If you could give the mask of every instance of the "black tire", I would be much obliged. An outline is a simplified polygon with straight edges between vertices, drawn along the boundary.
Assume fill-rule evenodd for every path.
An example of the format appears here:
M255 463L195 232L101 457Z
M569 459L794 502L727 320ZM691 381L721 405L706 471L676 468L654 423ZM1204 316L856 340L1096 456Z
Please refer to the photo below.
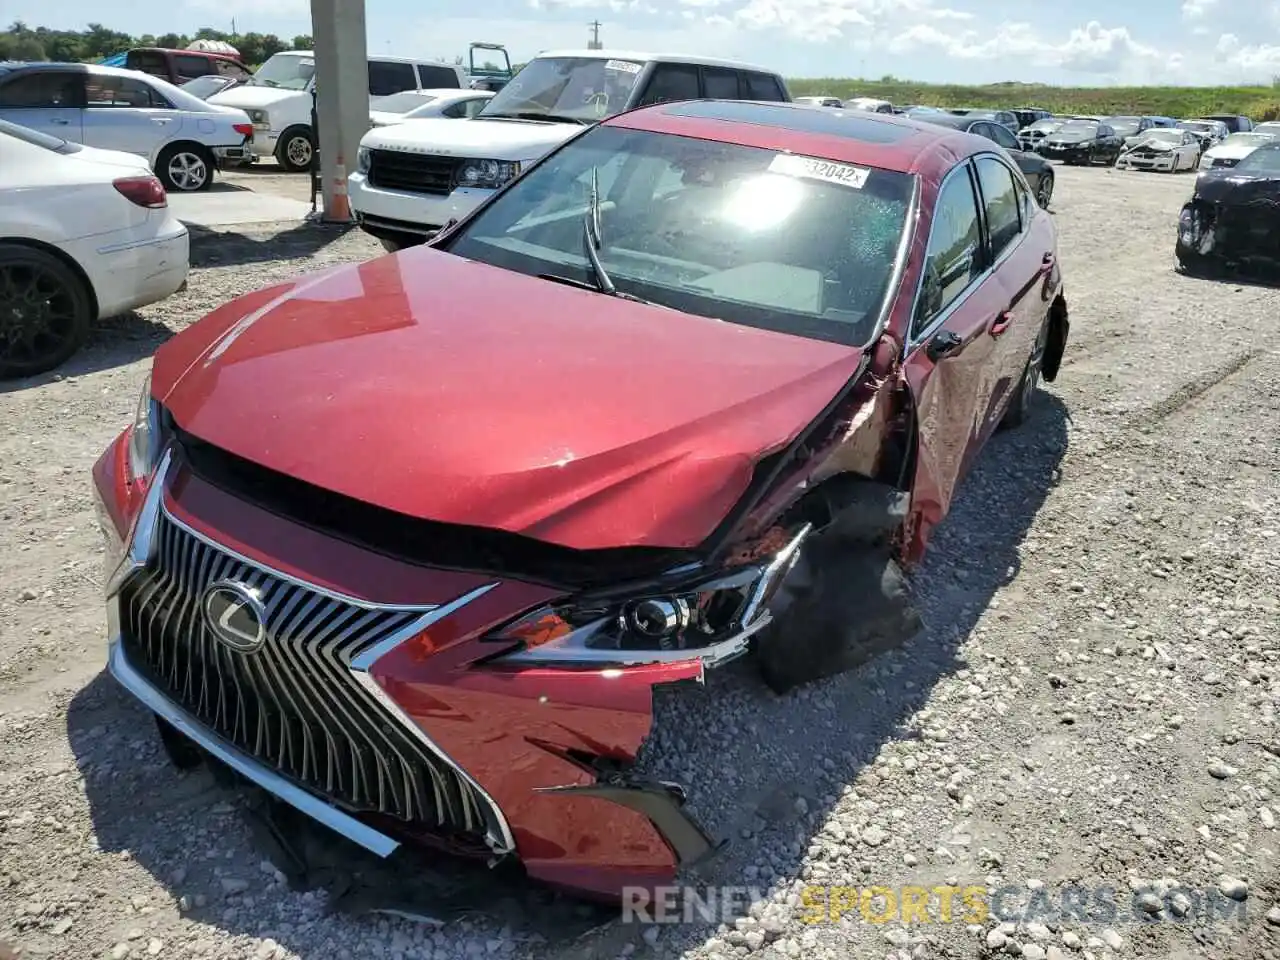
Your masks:
M310 170L316 147L313 134L309 128L304 126L295 126L284 130L278 141L276 151L276 160L285 171L295 173Z
M1037 202L1042 209L1049 209L1053 194L1055 183L1053 174L1047 172L1042 174L1037 184L1035 195Z
M87 338L94 313L93 298L87 284L76 271L52 254L20 244L0 243L0 379L23 377L45 372L62 364L76 352Z
M1029 418L1034 397L1040 386L1041 372L1048 340L1050 317L1045 318L1023 372L1001 422L1001 428L1015 428L1024 424Z
M212 186L216 161L210 150L202 145L190 142L170 144L161 151L156 162L156 173L168 192L187 193L207 190Z

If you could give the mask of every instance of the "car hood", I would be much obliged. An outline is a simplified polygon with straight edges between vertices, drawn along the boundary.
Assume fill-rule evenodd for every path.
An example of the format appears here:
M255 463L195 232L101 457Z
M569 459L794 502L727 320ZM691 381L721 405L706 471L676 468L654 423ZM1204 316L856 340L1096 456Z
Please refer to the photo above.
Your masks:
M532 160L542 156L583 128L574 124L516 120L474 118L461 120L450 118L419 118L372 131L363 137L362 146L373 148L465 158L481 158L508 161Z
M370 121L373 126L378 127L391 125L401 123L406 121L406 117L402 114L383 111L370 111Z
M1206 159L1242 159L1258 148L1258 144L1221 144L1207 150L1204 155Z
M212 95L205 102L210 105L236 108L241 110L266 109L282 102L301 98L310 99L310 95L305 91L251 85L245 84Z
M707 538L746 490L758 461L787 444L824 409L860 366L861 349L710 320L530 277L422 247L260 291L226 305L159 349L154 363L153 390L182 430L232 454L327 490L416 518L503 530L578 549L630 546L695 547Z
M1125 139L1124 144L1127 149L1132 149L1140 145L1157 152L1173 152L1181 145L1143 135L1136 135Z

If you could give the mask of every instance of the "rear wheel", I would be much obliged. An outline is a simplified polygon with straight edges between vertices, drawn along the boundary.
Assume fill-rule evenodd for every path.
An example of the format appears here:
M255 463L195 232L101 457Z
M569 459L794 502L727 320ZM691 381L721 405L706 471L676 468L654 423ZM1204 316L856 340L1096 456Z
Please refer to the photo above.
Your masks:
M213 183L214 158L208 149L199 144L182 143L169 145L157 157L156 172L166 189L173 192L194 192L208 189Z
M1030 408L1039 387L1048 338L1050 320L1047 316L1040 330L1019 382L1001 423L1001 427L1010 428L1021 426L1030 417Z
M71 268L50 253L18 244L0 243L0 379L28 376L57 367L73 355L87 337L93 314L92 297L84 281Z
M1052 174L1046 173L1041 176L1037 184L1036 191L1036 198L1038 205L1042 208L1047 210L1051 203L1054 187L1054 178Z

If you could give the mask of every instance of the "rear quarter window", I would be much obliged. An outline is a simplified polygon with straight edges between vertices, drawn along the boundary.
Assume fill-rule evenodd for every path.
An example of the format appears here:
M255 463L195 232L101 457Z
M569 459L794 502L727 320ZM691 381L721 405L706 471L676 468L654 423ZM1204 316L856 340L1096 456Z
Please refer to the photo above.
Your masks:
M460 88L456 71L445 66L436 65L418 64L417 71L422 89Z

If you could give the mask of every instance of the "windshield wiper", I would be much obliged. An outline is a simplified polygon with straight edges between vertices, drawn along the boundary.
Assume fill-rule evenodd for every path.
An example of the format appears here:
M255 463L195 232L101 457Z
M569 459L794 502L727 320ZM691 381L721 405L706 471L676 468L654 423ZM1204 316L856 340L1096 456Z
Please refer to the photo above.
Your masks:
M524 120L565 123L573 123L579 125L590 125L590 121L580 118L564 115L525 110L527 111L483 112L477 115L477 118L488 118Z
M600 291L611 296L617 296L616 286L608 274L599 255L602 244L601 214L598 177L598 168L593 166L591 173L588 209L584 217L584 239L587 257L596 279Z

